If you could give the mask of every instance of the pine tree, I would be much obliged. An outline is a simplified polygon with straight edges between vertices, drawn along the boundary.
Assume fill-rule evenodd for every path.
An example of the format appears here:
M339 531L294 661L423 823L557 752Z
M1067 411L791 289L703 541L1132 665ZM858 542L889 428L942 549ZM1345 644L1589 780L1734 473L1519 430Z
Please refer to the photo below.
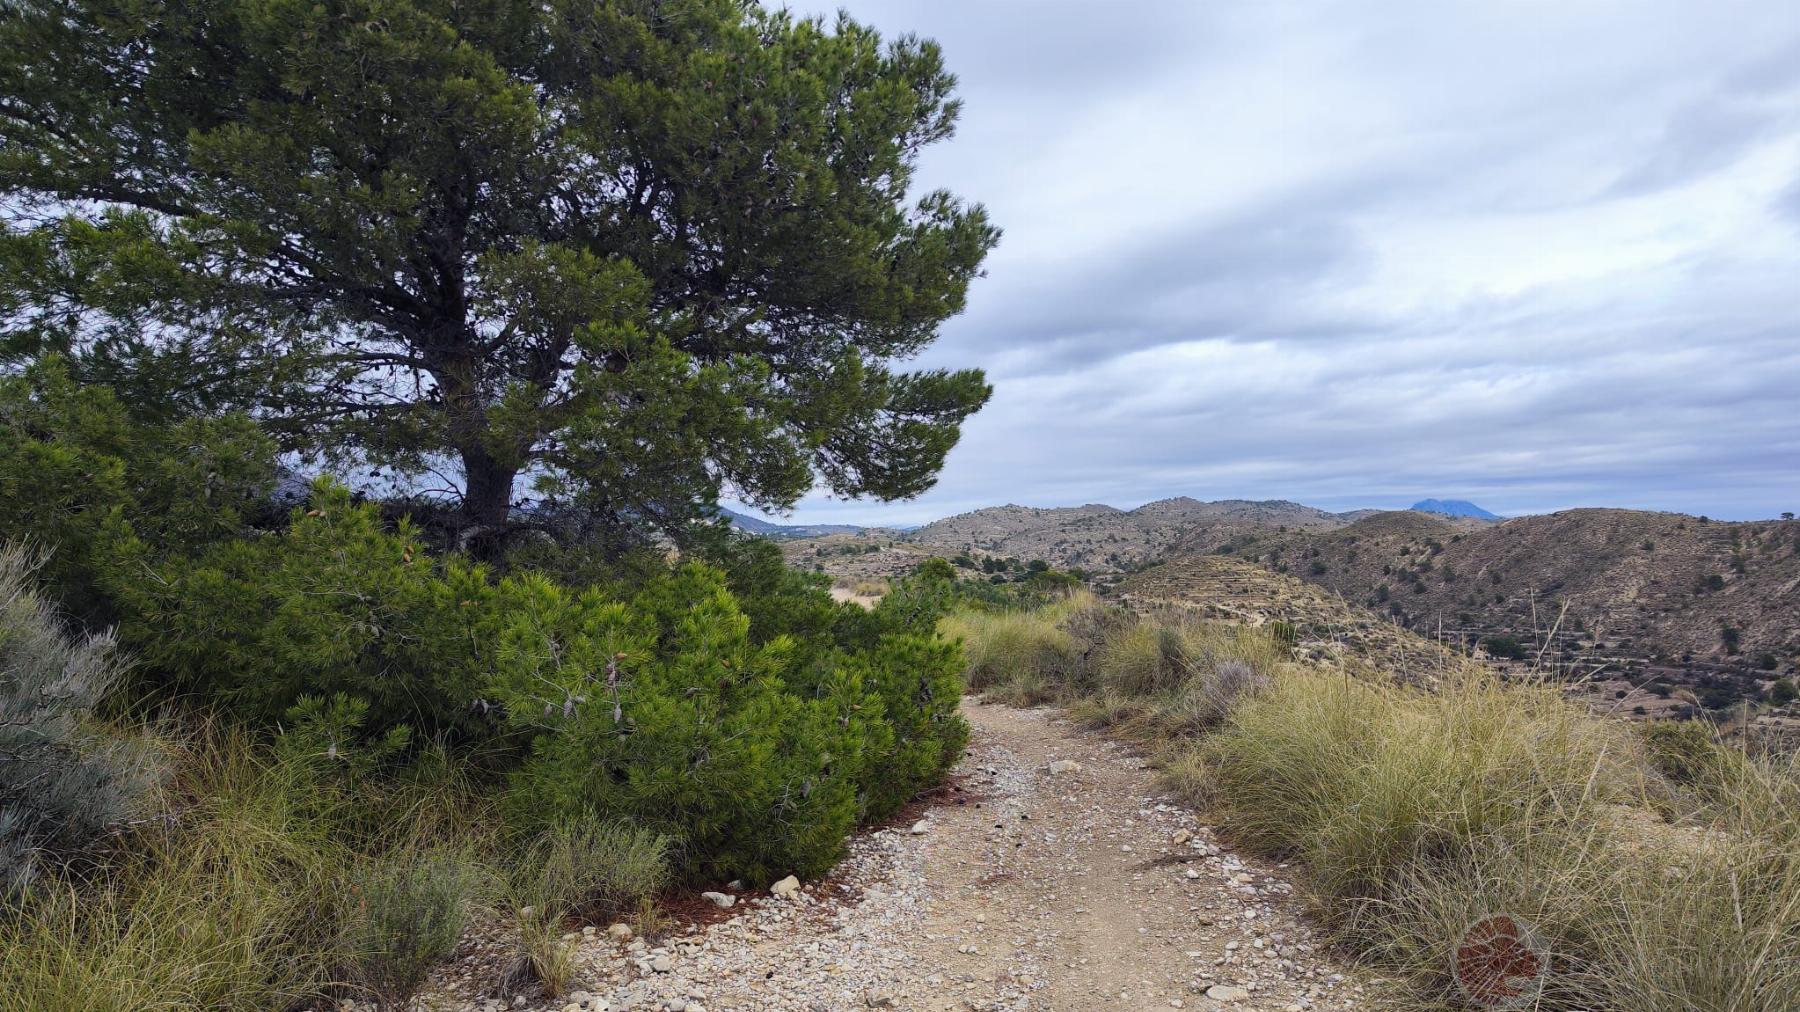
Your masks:
M454 460L462 515L472 532L504 527L525 476L543 496L575 498L618 525L678 532L726 491L760 507L788 506L818 480L839 494L907 498L930 486L963 421L990 393L979 371L903 371L897 364L931 344L999 236L982 211L945 192L909 195L919 151L951 134L958 107L937 46L908 36L889 42L843 16L831 25L739 0L208 0L181 3L24 0L0 19L0 184L8 199L0 250L0 353L16 361L56 350L145 409L253 408L294 451L422 475Z

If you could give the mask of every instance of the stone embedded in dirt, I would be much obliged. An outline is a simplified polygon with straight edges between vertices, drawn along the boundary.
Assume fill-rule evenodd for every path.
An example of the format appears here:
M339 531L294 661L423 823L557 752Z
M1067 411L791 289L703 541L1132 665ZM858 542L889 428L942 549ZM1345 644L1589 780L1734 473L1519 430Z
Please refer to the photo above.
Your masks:
M733 907L736 901L736 897L725 893L710 891L702 892L702 897L721 909L727 909Z
M872 1008L885 1008L894 1006L895 1000L893 993L884 989L878 989L868 992L866 999L867 1005Z
M1081 764L1073 760L1062 759L1051 762L1048 766L1048 772L1054 775L1077 773L1081 772L1083 768Z
M770 888L771 894L780 897L789 897L795 895L800 887L800 883L796 876L790 875L774 883Z
M621 922L617 922L609 926L606 930L607 935L614 940L623 942L631 939L633 935L632 929L627 925Z
M928 820L922 819L913 824L910 831L912 835L924 835L930 830L930 824Z
M658 954L650 960L650 965L651 969L658 973L666 973L671 971L674 966L674 961L668 954Z
M1192 838L1193 834L1187 829L1180 829L1172 836L1172 845L1179 846L1186 843Z
M1209 987L1206 992L1207 997L1217 1001L1226 1002L1234 1002L1243 1001L1251 997L1248 989L1238 986L1221 984Z

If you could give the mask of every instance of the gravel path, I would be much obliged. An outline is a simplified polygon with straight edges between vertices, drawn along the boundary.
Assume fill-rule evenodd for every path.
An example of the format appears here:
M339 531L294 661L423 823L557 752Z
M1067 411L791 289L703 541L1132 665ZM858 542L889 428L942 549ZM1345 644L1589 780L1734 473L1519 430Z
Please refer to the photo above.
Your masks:
M766 893L738 896L731 919L685 932L654 946L614 941L601 931L582 941L579 956L586 990L533 1009L828 1012L875 1007L900 1010L1329 1009L1366 1006L1359 988L1311 938L1282 870L1222 850L1209 829L1157 792L1141 762L1115 743L1076 730L1052 712L967 702L964 707L975 733L953 789L915 824L864 834L836 875L784 899ZM440 994L433 1007L486 1012L504 1007L497 1000Z

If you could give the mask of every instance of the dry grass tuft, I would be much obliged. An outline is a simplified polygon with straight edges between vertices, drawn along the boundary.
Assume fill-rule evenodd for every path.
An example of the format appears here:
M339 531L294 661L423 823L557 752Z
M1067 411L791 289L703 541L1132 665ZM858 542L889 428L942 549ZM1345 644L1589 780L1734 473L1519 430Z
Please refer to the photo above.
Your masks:
M1063 702L1081 723L1137 741L1159 755L1163 786L1194 805L1210 808L1240 846L1298 863L1328 929L1368 958L1387 985L1380 1007L1401 1010L1441 1009L1459 1000L1449 971L1457 939L1476 919L1502 911L1530 922L1551 952L1552 974L1537 1008L1790 1012L1800 988L1800 774L1792 762L1748 756L1701 725L1651 725L1644 731L1589 715L1548 684L1503 683L1482 667L1451 667L1435 691L1401 688L1387 675L1366 680L1291 663L1289 644L1268 630L1200 621L1178 612L1134 618L1089 601L1026 613L958 616L951 625L968 640L973 684L1007 700Z

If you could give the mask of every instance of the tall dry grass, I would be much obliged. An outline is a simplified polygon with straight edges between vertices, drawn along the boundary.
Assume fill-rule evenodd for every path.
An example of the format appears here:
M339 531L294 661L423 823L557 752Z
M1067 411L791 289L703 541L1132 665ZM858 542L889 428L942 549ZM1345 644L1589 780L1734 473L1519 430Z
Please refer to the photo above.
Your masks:
M543 914L517 917L522 946L541 963L526 984L537 993L555 990L571 970L560 938L569 915L639 909L669 879L669 842L631 827L589 820L563 826L540 840L506 841L484 828L500 824L465 768L426 748L400 777L344 777L311 756L257 742L243 731L211 726L164 738L174 776L164 813L0 905L0 1012L94 1012L98 1010L280 1010L327 998L354 997L400 1008L433 968L453 952L468 918L483 910L532 906Z
M324 989L338 977L345 956L337 946L339 852L311 816L313 799L305 799L289 770L257 764L240 739L218 738L208 749L184 756L183 801L165 822L148 824L96 866L44 881L0 916L0 1009L39 1012L114 1009L280 1009Z
M1702 1009L1741 1012L1790 1009L1800 983L1800 886L1794 770L1721 753L1679 823L1662 821L1652 800L1683 788L1660 776L1633 727L1592 717L1545 684L1506 684L1477 672L1463 673L1432 694L1356 683L1328 673L1295 670L1237 708L1219 732L1193 746L1208 776L1204 793L1233 839L1252 849L1298 860L1328 925L1396 984L1385 1000L1393 1009L1438 1008L1455 993L1450 971L1453 948L1469 923L1501 911L1530 922L1551 953L1552 971L1539 1008Z
M1537 1008L1789 1012L1800 1007L1800 776L1792 760L1754 757L1721 741L1705 724L1633 726L1594 717L1546 683L1506 682L1473 665L1447 675L1433 693L1289 663L1289 643L1269 630L1198 621L1180 612L1130 616L1089 599L1035 612L956 617L948 625L967 640L974 686L1005 700L1067 704L1078 719L1143 743L1159 761L1164 785L1212 813L1239 846L1295 863L1327 929L1366 960L1384 985L1379 1007L1407 1011L1460 1006L1450 967L1460 936L1477 919L1502 911L1529 922L1549 950L1551 973Z

